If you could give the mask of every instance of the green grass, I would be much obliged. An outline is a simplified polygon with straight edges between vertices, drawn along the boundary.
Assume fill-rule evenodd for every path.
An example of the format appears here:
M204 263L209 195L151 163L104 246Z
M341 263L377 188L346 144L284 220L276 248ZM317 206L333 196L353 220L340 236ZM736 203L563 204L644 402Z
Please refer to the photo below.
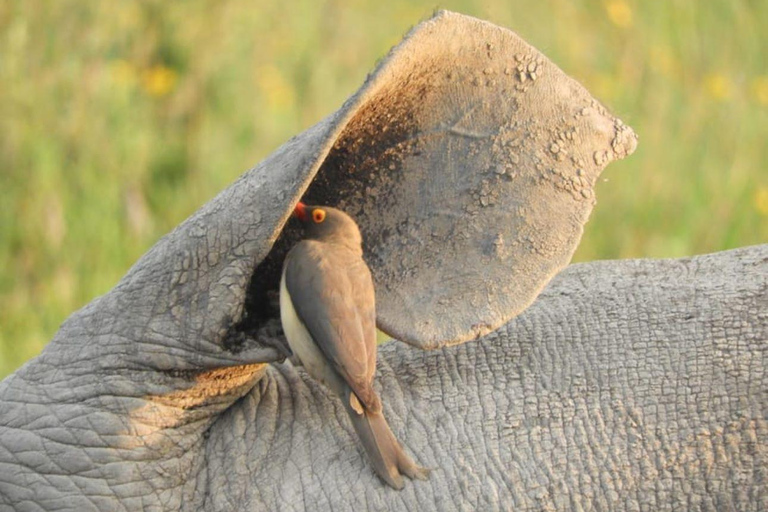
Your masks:
M768 241L768 1L668 0L663 2L570 0L516 1L502 0L426 2L377 0L268 2L263 1L109 2L6 0L0 4L0 356L0 378L39 352L68 314L109 289L153 242L281 143L336 109L360 85L373 65L407 29L438 7L461 11L512 28L575 77L641 135L636 155L607 169L598 191L599 202L575 259L684 256Z

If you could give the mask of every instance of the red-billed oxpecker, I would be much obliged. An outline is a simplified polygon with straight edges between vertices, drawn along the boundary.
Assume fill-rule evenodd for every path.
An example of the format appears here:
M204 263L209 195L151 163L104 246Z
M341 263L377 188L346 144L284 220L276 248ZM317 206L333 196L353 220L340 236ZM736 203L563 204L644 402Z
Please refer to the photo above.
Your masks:
M356 223L345 213L335 208L297 204L293 214L302 222L306 238L292 248L285 259L280 288L281 320L289 346L310 376L324 384L340 397L377 474L389 485L397 490L403 487L402 473L411 478L425 479L429 471L415 463L405 452L391 431L383 415L381 401L373 387L377 356L375 298L372 276L362 256L362 238Z

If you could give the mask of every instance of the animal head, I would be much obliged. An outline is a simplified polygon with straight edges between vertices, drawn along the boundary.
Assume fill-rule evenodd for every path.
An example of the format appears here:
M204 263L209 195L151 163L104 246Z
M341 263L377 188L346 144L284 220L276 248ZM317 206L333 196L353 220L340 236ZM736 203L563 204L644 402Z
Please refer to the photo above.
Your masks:
M307 205L299 201L294 210L294 216L300 220L307 238L325 242L342 244L356 250L362 250L362 238L358 226L352 218L342 211L332 207Z

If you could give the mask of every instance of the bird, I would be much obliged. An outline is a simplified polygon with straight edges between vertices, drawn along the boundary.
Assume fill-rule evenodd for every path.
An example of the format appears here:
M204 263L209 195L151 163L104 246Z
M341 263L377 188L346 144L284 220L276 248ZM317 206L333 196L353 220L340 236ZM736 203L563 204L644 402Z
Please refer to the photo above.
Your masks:
M301 222L305 237L290 249L284 260L279 297L281 322L290 349L310 376L324 385L340 398L375 472L388 485L398 490L404 487L402 474L414 479L426 480L430 470L416 464L393 434L383 414L381 400L373 386L377 359L375 292L371 272L363 258L362 237L356 222L343 211L327 206L312 206L299 202L292 213Z

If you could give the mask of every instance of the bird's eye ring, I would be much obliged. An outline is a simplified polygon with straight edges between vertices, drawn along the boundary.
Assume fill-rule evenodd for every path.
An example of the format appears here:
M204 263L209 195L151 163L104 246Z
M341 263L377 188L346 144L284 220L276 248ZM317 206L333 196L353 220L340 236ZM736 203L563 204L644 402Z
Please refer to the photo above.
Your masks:
M313 219L315 223L320 223L324 221L326 216L326 212L324 210L320 209L315 209L313 212Z

